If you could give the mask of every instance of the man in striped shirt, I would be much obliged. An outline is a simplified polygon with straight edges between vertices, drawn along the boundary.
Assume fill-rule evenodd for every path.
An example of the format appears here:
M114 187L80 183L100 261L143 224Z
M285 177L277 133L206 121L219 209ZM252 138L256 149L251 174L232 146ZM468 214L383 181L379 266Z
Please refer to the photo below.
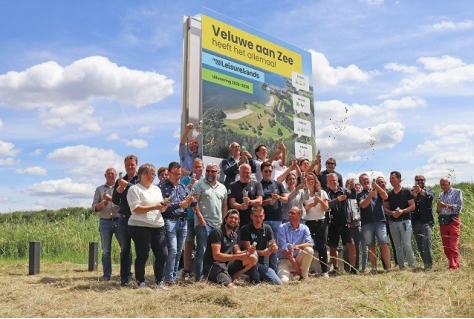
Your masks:
M445 177L440 179L440 185L443 192L439 194L437 206L437 211L439 215L440 230L444 251L445 254L449 261L449 269L453 270L459 268L459 242L461 226L461 220L459 216L462 208L462 191L451 187L449 179Z

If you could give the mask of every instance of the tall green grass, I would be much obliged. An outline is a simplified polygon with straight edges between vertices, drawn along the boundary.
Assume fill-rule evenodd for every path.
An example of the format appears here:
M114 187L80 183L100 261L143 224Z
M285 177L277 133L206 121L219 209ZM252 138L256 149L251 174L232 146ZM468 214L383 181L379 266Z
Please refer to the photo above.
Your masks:
M99 221L98 216L89 209L81 208L66 208L56 211L46 210L35 212L18 212L0 215L0 226L2 230L0 234L0 258L7 260L29 259L29 241L39 241L41 249L41 259L47 261L55 262L64 261L75 263L87 263L89 251L89 242L99 242L100 248ZM119 246L114 238L112 249L112 257L114 263L119 261Z
M100 237L98 229L99 221L97 214L86 208L66 208L56 211L46 210L34 212L17 212L6 214L0 214L0 258L5 261L10 260L27 260L29 255L29 241L40 241L41 249L41 258L45 261L56 262L65 261L75 263L88 263L89 242L99 242L100 248ZM461 256L463 265L474 258L474 232L470 231L474 228L474 218L473 214L474 202L474 183L459 183L452 187L463 189L464 206L462 211ZM444 263L445 259L439 232L439 226L436 221L433 233L432 245L434 262ZM118 263L120 250L117 241L113 238L112 245L112 263ZM436 195L440 192L439 187L435 187ZM413 241L413 247L416 252L416 245Z

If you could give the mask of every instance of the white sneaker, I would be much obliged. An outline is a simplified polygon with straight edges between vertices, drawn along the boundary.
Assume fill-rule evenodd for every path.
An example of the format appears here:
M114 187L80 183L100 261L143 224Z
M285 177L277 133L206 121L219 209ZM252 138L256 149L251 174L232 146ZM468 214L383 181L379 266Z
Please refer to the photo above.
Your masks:
M160 290L169 290L165 285L163 281L158 282L160 283L155 284L155 289Z
M146 283L144 282L140 282L142 283L138 284L138 289L146 289L147 287L146 288Z
M327 278L329 278L329 276L328 272L324 272L326 273L322 273L322 277Z

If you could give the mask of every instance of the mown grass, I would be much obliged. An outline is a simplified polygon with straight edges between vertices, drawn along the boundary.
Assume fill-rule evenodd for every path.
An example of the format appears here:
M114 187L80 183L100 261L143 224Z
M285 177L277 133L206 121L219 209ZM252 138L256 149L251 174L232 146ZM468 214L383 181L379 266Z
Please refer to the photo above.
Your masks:
M454 186L463 189L464 207L462 214L461 267L458 271L448 271L439 236L439 227L435 226L433 240L434 263L432 271L425 272L419 259L415 271L395 271L389 274L381 273L374 276L363 274L356 276L345 275L324 279L320 277L311 277L306 282L294 282L281 286L258 285L251 286L239 281L240 288L232 290L203 283L173 286L169 291L145 291L128 288L120 289L117 275L118 271L119 249L115 239L113 249L114 275L111 281L105 282L101 280L101 266L95 271L87 272L88 245L90 241L99 241L97 216L89 210L80 208L63 209L58 211L24 212L0 215L0 286L0 317L474 317L474 275L473 268L474 248L473 219L474 184L462 183ZM39 275L28 276L28 243L33 240L41 241L41 271ZM153 279L151 267L147 266L147 280L150 285Z

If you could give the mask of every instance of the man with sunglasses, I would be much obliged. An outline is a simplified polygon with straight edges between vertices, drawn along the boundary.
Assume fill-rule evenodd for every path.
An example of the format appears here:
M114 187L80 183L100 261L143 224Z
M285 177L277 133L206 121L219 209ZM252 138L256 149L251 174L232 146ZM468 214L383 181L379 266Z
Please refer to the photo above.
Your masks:
M227 212L227 190L224 185L217 180L218 179L220 170L217 164L211 163L206 165L205 178L198 181L192 186L192 192L197 203L194 208L195 222L196 249L194 265L194 271L197 282L201 278L203 270L203 259L206 248L207 239L212 229L220 227L224 216Z
M264 223L270 226L274 234L277 234L282 218L282 203L288 203L288 198L289 192L281 182L273 180L272 178L273 165L269 162L263 162L260 167L263 177L260 183L261 183L263 192L263 199L262 204L265 214L265 218ZM267 256L269 259L269 267L276 272L277 270L277 257L276 252Z
M416 241L418 250L422 258L424 265L424 269L427 270L431 269L432 264L431 245L432 232L434 224L434 218L432 208L433 199L435 195L434 191L429 188L425 187L425 177L420 174L415 176L415 184L411 191L415 199L415 210L412 212L411 217L413 231Z
M315 172L316 176L317 176L323 190L327 189L327 175L331 173L333 173L337 175L338 182L338 186L342 188L343 187L344 187L342 175L335 171L336 165L336 159L331 157L325 161L326 169L322 171L321 170L321 165L316 165L314 172ZM319 163L321 163L321 159L320 161L321 156L317 154L317 160L319 157Z

